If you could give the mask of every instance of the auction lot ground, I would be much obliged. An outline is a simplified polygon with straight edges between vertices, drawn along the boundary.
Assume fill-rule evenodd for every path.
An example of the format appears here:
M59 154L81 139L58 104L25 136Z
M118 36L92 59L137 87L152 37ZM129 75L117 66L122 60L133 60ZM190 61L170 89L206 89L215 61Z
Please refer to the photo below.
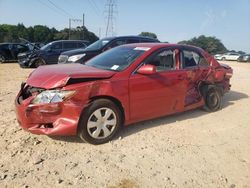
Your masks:
M250 64L231 62L225 62L234 68L234 74L232 81L232 90L223 97L223 109L214 113L208 113L199 109L134 125L123 129L115 140L109 143L97 146L83 143L76 137L60 137L52 138L45 136L33 135L22 130L16 121L14 109L14 99L22 83L33 69L21 69L16 63L0 64L0 164L0 187L125 187L226 187L230 188L239 187L250 187L250 68Z

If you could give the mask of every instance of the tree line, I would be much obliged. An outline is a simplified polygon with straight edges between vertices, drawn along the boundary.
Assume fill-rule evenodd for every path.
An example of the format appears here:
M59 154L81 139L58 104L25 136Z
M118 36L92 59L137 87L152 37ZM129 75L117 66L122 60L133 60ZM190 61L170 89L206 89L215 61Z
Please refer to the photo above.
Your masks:
M4 24L0 24L0 42L20 42L19 37L24 38L31 42L36 42L47 43L56 40L65 40L69 39L69 30L70 29L66 28L62 30L58 30L54 28L50 28L46 26L40 25L36 25L31 27L26 27L22 24L18 23L20 24L14 25ZM215 37L201 35L201 36L193 38L189 40L184 40L177 43L182 44L193 45L199 47L207 51L211 54L224 53L229 51L219 39ZM90 31L85 27L80 26L82 27L77 27L70 30L70 39L79 40L86 40L90 42L90 43L94 42L99 39L94 33ZM138 35L145 36L157 39L157 34L150 32L142 32ZM244 54L246 52L238 51L238 53ZM234 50L230 50L234 52Z
M19 37L23 38L31 42L36 42L47 43L56 40L65 40L69 39L69 29L67 28L58 31L58 30L54 28L50 28L46 26L40 25L36 25L31 27L26 27L22 24L13 25L5 24L1 24L0 27L0 43L3 42L20 42ZM82 39L89 41L90 43L94 42L99 39L94 33L89 31L87 28L82 26L83 27L80 27L74 28L70 30L70 39L75 40L84 40Z
M213 55L216 54L222 54L226 52L236 52L240 54L245 54L245 52L243 51L228 50L225 46L221 41L221 40L215 37L200 35L202 36L192 38L188 40L184 40L177 43L179 44L183 44L196 46L201 48ZM142 32L138 35L143 36L145 36L157 39L157 35L155 33L147 32Z

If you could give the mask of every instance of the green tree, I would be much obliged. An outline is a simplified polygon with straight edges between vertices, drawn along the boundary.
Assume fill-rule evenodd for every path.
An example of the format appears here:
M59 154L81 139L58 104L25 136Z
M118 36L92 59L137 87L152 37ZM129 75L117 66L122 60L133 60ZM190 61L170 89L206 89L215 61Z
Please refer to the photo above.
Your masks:
M223 53L227 52L227 50L226 48L220 40L215 37L207 37L203 35L202 35L197 38L195 37L189 40L180 41L179 44L183 44L192 45L199 47L207 51L211 54Z
M149 32L142 32L138 35L141 36L143 36L152 38L157 39L157 35L155 33Z
M46 26L40 25L34 25L36 26L26 28L22 23L17 24L19 25L12 25L4 24L0 25L0 42L20 42L18 37L24 38L30 41L31 42L39 42L46 43L50 42L54 40L68 40L69 38L69 29L66 28L60 31L59 31L54 28L50 28ZM89 31L86 27L78 27L76 28L75 28L70 31L71 35L70 39L73 39L82 40L83 38L91 43L97 40L98 40L98 38L94 33ZM84 35L83 37L83 33L84 31Z

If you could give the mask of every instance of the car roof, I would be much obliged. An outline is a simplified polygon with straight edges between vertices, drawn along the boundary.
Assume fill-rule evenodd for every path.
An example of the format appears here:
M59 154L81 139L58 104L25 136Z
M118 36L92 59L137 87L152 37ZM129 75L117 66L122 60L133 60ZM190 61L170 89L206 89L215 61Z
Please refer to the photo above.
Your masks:
M4 45L13 44L17 44L26 45L22 43L11 43L3 42L5 43L0 43L0 45Z
M82 42L89 43L89 41L83 40L58 40L49 42L50 43L63 42Z
M186 48L195 49L199 51L203 51L204 50L200 48L195 46L180 44L163 43L162 43L134 43L130 44L127 44L122 46L137 47L141 47L156 48L167 47L171 47Z
M160 41L158 39L150 38L152 37L140 36L133 35L129 35L127 36L119 36L109 37L101 38L105 40L105 39L110 40L124 38L130 38L137 39L135 38L140 39L146 39L154 41Z

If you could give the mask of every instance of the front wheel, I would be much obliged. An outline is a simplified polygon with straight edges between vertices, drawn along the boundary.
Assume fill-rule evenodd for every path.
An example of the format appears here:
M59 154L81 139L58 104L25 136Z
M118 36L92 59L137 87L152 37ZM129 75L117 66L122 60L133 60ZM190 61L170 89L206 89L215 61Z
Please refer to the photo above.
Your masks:
M206 111L213 112L218 110L221 109L222 100L222 96L218 89L214 86L208 86L203 94L204 99L205 103L204 108Z
M80 138L84 141L97 145L98 144L102 144L111 140L116 133L117 133L121 126L122 122L122 117L120 109L112 101L105 99L98 99L94 101L84 110L84 111L81 116L80 121L78 127L78 134Z
M35 68L40 67L38 66L46 65L46 63L43 59L39 58L40 59L35 60L34 65Z

